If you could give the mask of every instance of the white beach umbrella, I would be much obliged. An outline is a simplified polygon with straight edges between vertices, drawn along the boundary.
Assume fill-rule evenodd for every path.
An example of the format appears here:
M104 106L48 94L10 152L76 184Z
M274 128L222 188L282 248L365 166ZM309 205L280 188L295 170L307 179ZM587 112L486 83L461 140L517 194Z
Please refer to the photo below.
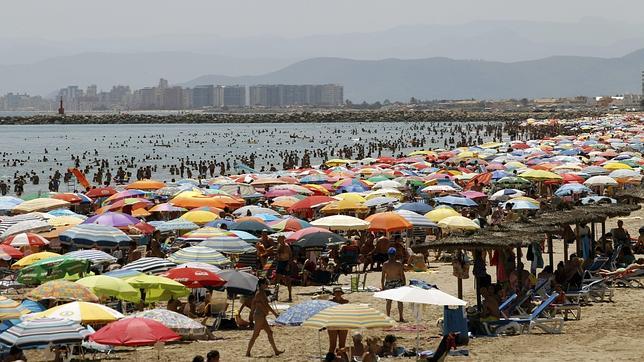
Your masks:
M426 289L415 286L402 286L402 287L376 292L373 296L377 298L402 302L425 304L448 306L463 306L468 303L435 288Z
M319 227L327 228L333 230L364 230L369 229L370 223L364 220L355 217L343 215L334 215L332 216L325 217L312 221L311 225Z
M593 176L584 182L584 185L589 186L617 186L618 182L614 179L612 177L606 176Z

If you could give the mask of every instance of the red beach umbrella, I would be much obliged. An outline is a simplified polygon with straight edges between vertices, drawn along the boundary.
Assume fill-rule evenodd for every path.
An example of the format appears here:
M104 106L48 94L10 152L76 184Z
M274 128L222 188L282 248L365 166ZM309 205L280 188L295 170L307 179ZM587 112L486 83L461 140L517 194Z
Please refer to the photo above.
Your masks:
M172 279L180 283L189 288L221 287L227 282L222 279L216 274L206 270L198 268L184 267L177 267L179 268L174 268L163 274L162 276Z
M109 197L117 193L117 192L114 188L110 187L98 187L100 188L95 188L88 191L87 191L85 195L91 198Z
M11 259L19 259L23 257L24 255L21 251L9 245L0 244L0 255L4 254L8 255Z
M158 342L165 342L176 341L182 338L179 335L161 323L150 319L137 317L125 318L107 325L90 336L89 339L97 343L109 345L124 346L135 346L152 345Z

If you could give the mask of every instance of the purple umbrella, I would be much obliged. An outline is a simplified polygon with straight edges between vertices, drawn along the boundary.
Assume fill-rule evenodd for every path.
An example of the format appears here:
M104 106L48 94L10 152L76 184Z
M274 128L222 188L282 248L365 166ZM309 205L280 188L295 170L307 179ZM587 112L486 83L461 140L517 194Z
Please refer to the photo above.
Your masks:
M106 213L98 215L93 216L84 221L83 224L96 224L117 227L122 227L137 224L141 222L140 220L130 215L122 213L116 212L106 212Z

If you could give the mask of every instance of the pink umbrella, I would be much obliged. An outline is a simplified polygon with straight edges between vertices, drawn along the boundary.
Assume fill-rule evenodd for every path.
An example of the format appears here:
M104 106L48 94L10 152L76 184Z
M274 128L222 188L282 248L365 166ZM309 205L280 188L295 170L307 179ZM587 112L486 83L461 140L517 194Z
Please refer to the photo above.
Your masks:
M484 193L476 191L470 191L472 190L468 191L460 192L461 195L467 198L471 199L484 198L488 196Z
M316 227L308 227L299 230L290 235L287 239L287 241L295 241L300 239L304 236L310 234L319 232L328 233L333 233L327 229Z

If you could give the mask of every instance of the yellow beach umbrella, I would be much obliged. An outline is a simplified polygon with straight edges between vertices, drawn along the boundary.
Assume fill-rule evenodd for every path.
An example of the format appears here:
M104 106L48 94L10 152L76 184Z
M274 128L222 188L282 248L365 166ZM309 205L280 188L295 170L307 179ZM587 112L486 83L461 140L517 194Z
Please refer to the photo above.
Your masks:
M202 210L194 210L186 213L179 217L182 219L190 221L196 224L205 224L209 222L213 221L219 218L219 216L213 212Z
M145 302L151 302L169 300L171 297L178 298L187 296L191 292L184 285L171 279L159 276L142 274L134 277L126 278L125 281L135 289L143 289L145 292Z
M618 162L606 162L602 167L608 170L614 170L623 169L632 170L632 167L624 163Z
M351 163L357 162L357 161L345 159L332 159L325 162L325 165L330 167L341 166Z
M438 222L445 218L453 216L457 216L461 215L458 212L451 208L447 207L442 207L444 208L437 208L425 214L425 218L426 217L430 220L437 223Z
M59 256L61 255L56 253L50 252L40 252L31 254L22 258L11 266L12 269L17 269L25 267L43 259Z
M47 220L48 224L53 227L71 226L75 226L85 221L81 218L74 216L58 216Z
M105 324L125 317L119 312L101 304L86 302L72 302L66 304L60 305L39 313L34 313L24 318L30 319L45 318L66 319L87 324Z
M561 180L562 178L561 176L555 173L549 171L541 170L531 169L527 171L520 174L520 177L530 180L540 181L553 180Z
M325 328L329 330L375 329L378 328L389 328L395 326L395 322L383 313L366 305L360 304L343 304L326 308L304 321L301 326L318 329Z
M347 193L343 193L333 196L336 198L340 200L346 200L355 202L360 203L365 203L367 199L361 195L357 193L351 192Z
M26 201L14 207L12 210L13 213L21 213L40 212L44 212L60 208L66 208L71 204L68 202L63 200L51 198L38 198Z
M327 214L339 213L346 212L366 212L370 209L368 207L361 203L348 200L340 200L326 205L320 209L320 212Z
M459 216L453 216L447 217L438 222L439 227L447 229L451 231L471 231L480 229L480 226L472 220L462 216L458 215Z
M134 302L138 302L140 299L140 291L135 289L125 281L121 279L104 275L96 275L83 278L75 282L87 288L100 297L114 297L118 299Z
M414 151L408 154L410 156L420 156L418 155L427 156L437 156L437 153L433 151L429 150L420 150L418 151Z

